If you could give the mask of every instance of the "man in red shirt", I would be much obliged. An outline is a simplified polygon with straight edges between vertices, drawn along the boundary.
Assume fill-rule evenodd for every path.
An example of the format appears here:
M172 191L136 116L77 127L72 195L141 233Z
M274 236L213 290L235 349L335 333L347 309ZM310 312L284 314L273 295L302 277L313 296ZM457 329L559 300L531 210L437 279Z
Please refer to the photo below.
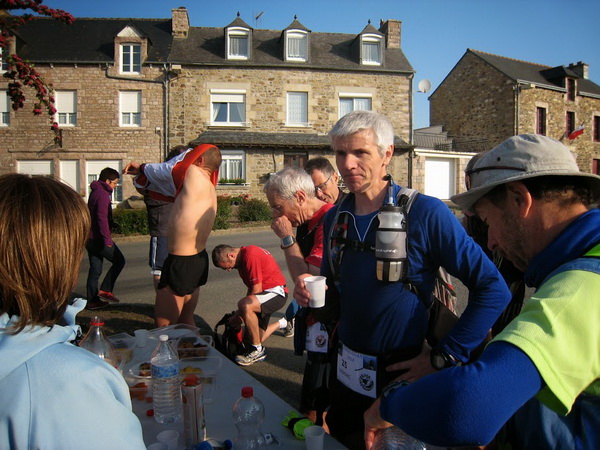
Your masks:
M273 256L266 250L260 247L252 245L235 248L225 244L220 244L213 249L212 260L215 266L228 271L237 269L242 280L248 289L246 296L239 300L235 320L243 319L252 345L244 354L236 356L236 363L246 366L265 359L266 355L265 348L261 345L277 327L268 327L271 315L285 305L287 296L286 280Z

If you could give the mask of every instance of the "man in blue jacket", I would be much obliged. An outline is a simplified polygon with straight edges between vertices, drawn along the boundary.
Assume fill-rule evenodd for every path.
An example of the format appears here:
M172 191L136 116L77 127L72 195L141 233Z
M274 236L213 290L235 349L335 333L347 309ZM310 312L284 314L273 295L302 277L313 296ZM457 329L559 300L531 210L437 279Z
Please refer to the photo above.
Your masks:
M86 308L92 310L98 309L108 305L108 301L119 302L118 298L113 293L114 286L119 275L125 265L125 259L122 253L112 239L111 234L113 223L112 212L111 195L119 180L119 171L108 167L101 171L97 180L90 184L91 193L87 202L91 217L91 227L90 238L86 245L90 266L87 281L87 303ZM99 290L98 283L102 270L104 258L113 263L105 276Z
M338 329L340 343L331 388L331 404L326 420L332 435L350 448L363 448L363 414L380 393L384 386L403 372L407 380L414 380L443 367L468 362L472 352L484 339L489 330L510 299L510 292L493 264L468 235L447 206L438 199L424 195L417 195L408 214L407 248L408 252L408 280L404 282L379 281L376 274L375 244L380 210L388 198L387 168L394 153L394 131L389 121L382 115L369 111L354 111L339 120L330 133L338 169L350 193L340 204L329 211L324 224L324 252L321 274L327 276L329 289L337 289L340 295L341 314ZM428 329L428 307L431 303L431 295L440 265L469 289L469 300L464 314L445 338L434 347L435 367L430 362L430 347L424 342ZM307 305L309 295L300 276L296 281L295 297L301 306ZM393 184L393 200L401 188ZM342 250L338 243L345 243Z
M488 247L512 261L516 267L525 272L525 283L536 290L521 312L488 346L476 362L467 366L450 368L407 385L400 382L390 386L365 414L365 441L369 449L376 431L393 423L409 434L433 445L446 446L482 445L489 443L508 420L507 431L512 449L600 449L600 266L600 210L588 206L600 198L600 176L580 172L571 151L559 141L540 135L520 135L508 139L481 157L467 174L468 191L451 198L462 208L476 213L488 226Z

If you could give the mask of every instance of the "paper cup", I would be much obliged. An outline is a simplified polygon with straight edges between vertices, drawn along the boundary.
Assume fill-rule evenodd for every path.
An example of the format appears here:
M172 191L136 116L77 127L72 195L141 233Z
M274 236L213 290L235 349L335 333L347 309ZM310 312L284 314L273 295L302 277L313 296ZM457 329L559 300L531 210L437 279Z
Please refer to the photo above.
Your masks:
M168 450L177 450L178 446L179 432L175 430L166 430L157 434L156 438L157 438L158 442L168 445Z
M135 342L137 347L145 347L147 344L148 337L149 333L149 331L145 329L139 329L134 331L135 337Z
M309 306L312 308L322 308L325 304L325 295L326 277L322 276L312 276L304 278L305 285L310 294Z
M306 447L307 450L322 450L323 448L325 429L319 426L310 426L305 429L304 432Z

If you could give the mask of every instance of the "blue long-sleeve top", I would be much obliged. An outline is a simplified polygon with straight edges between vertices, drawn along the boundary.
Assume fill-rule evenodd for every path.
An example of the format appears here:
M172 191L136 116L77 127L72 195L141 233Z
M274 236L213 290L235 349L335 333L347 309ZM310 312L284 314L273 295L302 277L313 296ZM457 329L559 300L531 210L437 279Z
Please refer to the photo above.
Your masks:
M438 267L442 266L452 275L458 278L469 290L469 297L466 309L458 322L442 342L443 347L452 355L464 361L468 360L470 352L481 343L491 326L510 301L510 293L498 270L482 250L466 233L463 227L445 204L438 199L421 194L415 200L408 215L408 280L417 287L421 299L401 283L387 283L378 281L376 275L376 261L374 252L354 250L346 246L340 267L338 288L341 295L341 316L338 330L341 341L355 351L371 354L379 354L403 348L414 347L420 348L427 331L427 310L425 304L430 302ZM377 211L365 216L354 216L354 195L348 195L340 205L340 214L349 214L347 238L364 242L374 247L378 225ZM333 277L329 261L329 239L337 208L332 208L327 214L324 225L324 255L321 273L328 277ZM401 188L394 184L394 197Z

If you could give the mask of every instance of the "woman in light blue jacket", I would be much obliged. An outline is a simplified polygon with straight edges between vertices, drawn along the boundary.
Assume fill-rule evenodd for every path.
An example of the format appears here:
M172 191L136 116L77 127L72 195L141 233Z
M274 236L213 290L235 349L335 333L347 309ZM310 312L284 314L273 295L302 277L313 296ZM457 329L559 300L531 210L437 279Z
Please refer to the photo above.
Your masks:
M85 300L79 299L69 306L68 298L76 283L85 242L89 234L90 221L87 206L76 192L60 182L47 178L10 174L0 177L0 449L144 449L141 424L132 411L128 388L122 376L112 367L93 354L71 344L79 328L75 323L75 316L85 305Z

